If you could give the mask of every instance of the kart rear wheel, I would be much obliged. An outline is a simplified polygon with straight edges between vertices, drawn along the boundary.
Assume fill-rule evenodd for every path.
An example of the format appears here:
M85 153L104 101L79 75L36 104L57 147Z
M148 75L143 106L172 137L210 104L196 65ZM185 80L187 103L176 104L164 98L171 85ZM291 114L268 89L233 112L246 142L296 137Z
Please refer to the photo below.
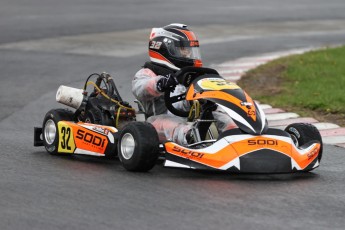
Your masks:
M97 109L88 109L87 111L86 109L84 120L85 118L84 122L88 123L97 124L101 124L102 122L101 112Z
M154 127L150 123L144 122L131 122L125 126L122 130L120 134L118 145L118 156L124 168L129 171L137 171L144 172L148 171L153 168L158 158L159 154L159 142L158 135Z
M87 106L85 110L85 115L79 117L81 121L88 123L104 125L113 126L115 125L111 118L110 119L110 115L104 112L103 112L98 108L94 108L90 106Z
M291 137L297 147L301 146L311 141L319 141L321 145L320 151L318 157L319 162L321 161L322 155L323 146L322 139L320 133L316 127L314 125L306 123L295 123L288 125L285 129L285 131L290 134Z
M52 154L56 154L58 150L58 139L59 141L58 125L57 127L58 122L64 120L69 121L73 121L74 115L75 114L71 111L66 109L53 109L49 111L48 111L45 116L43 122L42 129L42 133L43 143L47 151L48 152Z

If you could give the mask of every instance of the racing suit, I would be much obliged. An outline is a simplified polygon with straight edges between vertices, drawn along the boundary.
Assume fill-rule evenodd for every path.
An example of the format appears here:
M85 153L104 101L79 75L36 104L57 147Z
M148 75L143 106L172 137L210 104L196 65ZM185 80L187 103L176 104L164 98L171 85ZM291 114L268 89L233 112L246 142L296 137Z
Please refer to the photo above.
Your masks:
M161 78L168 74L174 73L176 71L151 62L146 62L142 69L141 69L136 73L132 82L132 91L137 100L141 102L148 118L147 121L153 125L157 131L160 142L170 140L182 145L188 144L186 137L187 132L192 128L192 122L187 122L186 118L179 117L172 114L166 108L164 100L164 93L159 92L157 89L157 81ZM237 127L229 116L221 109L219 108L212 112L215 119L217 128L220 132ZM173 106L186 111L189 111L190 107L187 101L182 101ZM171 94L176 95L186 91L186 89L183 85L177 85L174 92Z

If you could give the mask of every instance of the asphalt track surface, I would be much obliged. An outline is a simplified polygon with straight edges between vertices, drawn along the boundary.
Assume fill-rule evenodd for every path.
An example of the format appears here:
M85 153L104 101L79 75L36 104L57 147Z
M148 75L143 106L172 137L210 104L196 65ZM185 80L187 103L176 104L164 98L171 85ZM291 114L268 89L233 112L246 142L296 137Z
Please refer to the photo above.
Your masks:
M14 1L6 0L0 2L0 106L0 229L251 229L344 229L345 191L345 149L328 145L324 146L324 156L320 167L311 173L270 175L242 175L164 168L160 162L150 173L132 173L125 171L118 161L86 156L61 157L47 154L44 149L33 147L33 126L40 126L44 115L51 108L62 107L54 101L56 90L60 84L82 87L84 79L91 73L105 71L114 75L122 97L132 101L133 97L130 92L130 79L146 59L146 55L135 44L146 43L147 37L137 37L134 42L128 41L123 47L132 46L133 53L126 56L111 53L102 55L102 47L97 47L97 38L107 40L107 34L140 30L175 22L182 22L196 28L201 32L204 25L216 25L219 31L228 30L229 34L213 33L217 39L209 39L202 48L204 63L212 65L237 58L281 50L339 44L344 42L345 2L341 0L335 1L308 0L290 1L263 0L259 1L176 1L116 1L64 0L60 1L46 0ZM59 39L64 36L72 36L75 43ZM74 46L82 47L77 52L73 52ZM49 48L49 44L58 44L54 49ZM204 31L205 40L211 35ZM84 55L79 52L89 47ZM114 49L122 50L115 43ZM63 48L67 43L73 47ZM84 36L92 34L86 41ZM117 40L117 36L109 38Z

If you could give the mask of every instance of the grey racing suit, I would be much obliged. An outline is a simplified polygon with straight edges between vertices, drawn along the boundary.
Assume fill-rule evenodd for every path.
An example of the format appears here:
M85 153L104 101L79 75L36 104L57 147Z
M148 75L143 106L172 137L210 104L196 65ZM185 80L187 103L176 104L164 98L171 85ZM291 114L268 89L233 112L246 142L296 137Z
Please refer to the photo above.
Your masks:
M156 87L158 80L164 76L156 75L150 68L142 68L136 73L132 83L132 91L137 100L139 100L142 104L148 117L147 121L153 125L157 131L160 142L170 140L182 145L187 145L186 134L192 127L193 122L187 122L186 118L179 117L172 114L166 108L164 100L164 94L158 91ZM237 127L229 116L221 109L217 108L213 113L214 119L215 117L217 127L220 132ZM183 101L174 104L174 107L187 111L189 111L190 107L187 101ZM173 94L179 95L187 89L182 85L177 85Z

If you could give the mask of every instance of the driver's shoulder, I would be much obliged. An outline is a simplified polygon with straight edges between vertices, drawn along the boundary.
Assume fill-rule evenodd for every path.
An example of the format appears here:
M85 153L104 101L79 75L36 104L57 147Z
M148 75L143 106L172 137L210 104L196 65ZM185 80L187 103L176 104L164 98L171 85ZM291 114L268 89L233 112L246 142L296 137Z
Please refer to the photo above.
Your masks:
M147 68L141 68L135 75L136 78L145 77L157 77L157 76L151 69Z

